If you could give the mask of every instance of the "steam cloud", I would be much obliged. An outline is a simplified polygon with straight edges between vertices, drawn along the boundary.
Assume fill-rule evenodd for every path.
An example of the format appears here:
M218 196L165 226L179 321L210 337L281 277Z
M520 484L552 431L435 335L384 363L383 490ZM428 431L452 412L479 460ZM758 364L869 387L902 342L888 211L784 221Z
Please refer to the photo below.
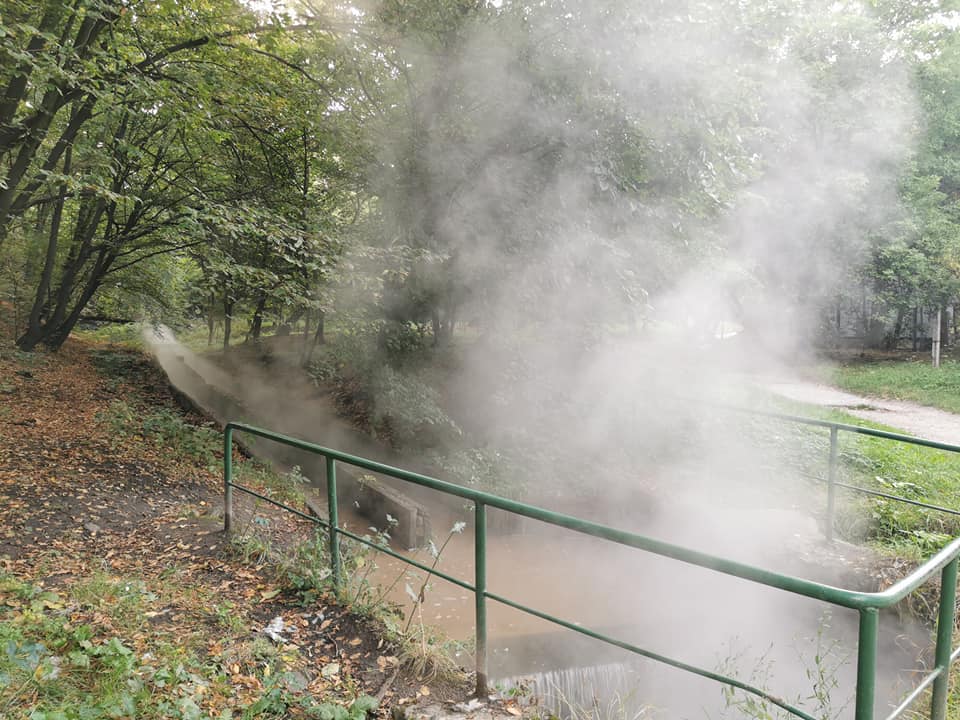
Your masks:
M580 514L653 536L787 571L814 571L786 560L820 535L807 497L785 494L778 480L786 472L773 452L755 446L703 400L748 401L738 374L803 349L823 295L834 291L862 257L864 238L896 216L896 176L911 145L913 99L907 76L866 11L851 13L852 3L702 3L697 2L531 4L525 17L504 4L502 16L460 28L455 46L409 44L404 50L417 82L409 126L384 128L378 144L385 226L403 228L403 240L443 257L413 268L428 283L455 289L457 316L478 334L446 391L458 422L492 448L528 445L536 450L539 470L519 479L528 500L569 509L584 497ZM814 634L822 606L690 569L588 543L578 552L565 542L566 562L592 566L591 581L576 587L585 616L632 628L636 642L687 661L715 667L718 647L738 635L756 663L773 637L784 644L766 658L777 663L771 685L787 693L805 673L789 641ZM715 686L690 694L682 676L656 700L687 698L681 712L692 713L720 696ZM298 420L275 394L259 422L298 434ZM496 590L551 610L548 598L519 582ZM616 160L614 149L642 159L640 176ZM734 340L717 341L720 323L743 331ZM491 565L511 562L507 549L492 549ZM544 566L556 565L547 539L542 550ZM836 618L837 633L846 634L851 618ZM583 493L584 484L603 487L601 493ZM595 330L615 328L614 341Z
M811 2L781 5L596 2L532 8L522 25L503 17L467 28L457 49L411 46L406 50L421 81L413 124L424 134L412 148L413 168L400 159L412 151L407 128L384 134L382 166L395 169L382 192L413 244L448 252L441 271L461 289L459 313L480 332L450 393L461 402L461 420L498 447L520 439L551 438L537 475L524 478L532 501L579 498L584 483L599 484L606 500L578 508L600 520L750 562L799 572L788 558L819 535L808 498L776 496L784 467L698 400L748 400L735 374L798 354L807 346L823 300L858 269L870 233L881 231L897 214L896 179L912 143L913 97L905 69L866 10L849 3ZM668 654L692 657L710 666L723 639L741 633L756 661L774 637L780 682L805 675L788 639L815 634L820 607L688 570L619 562L593 547L594 558L617 582L582 592L584 605L603 607L622 623L631 622ZM607 152L612 147L642 155L644 175L634 177ZM613 342L594 335L596 326L636 328ZM735 341L716 342L722 325L743 330ZM519 347L504 347L519 334L525 338ZM454 115L467 127L451 131Z

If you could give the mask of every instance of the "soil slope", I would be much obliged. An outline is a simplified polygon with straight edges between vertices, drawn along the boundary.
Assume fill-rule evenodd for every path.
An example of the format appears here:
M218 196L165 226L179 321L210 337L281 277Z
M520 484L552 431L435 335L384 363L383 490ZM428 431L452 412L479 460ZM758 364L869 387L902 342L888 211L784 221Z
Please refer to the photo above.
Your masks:
M421 697L466 692L459 688L432 691L417 678L397 674L396 649L384 642L376 625L359 619L327 597L306 597L284 585L264 556L242 555L222 532L220 458L184 453L177 432L206 424L203 418L183 414L176 404L163 375L142 353L72 340L57 354L21 354L7 341L0 345L0 577L69 595L70 588L98 576L135 581L151 588L175 588L157 592L157 605L131 629L116 626L107 615L81 603L47 610L69 625L90 624L102 638L114 636L147 657L153 644L173 640L200 653L226 681L203 696L203 714L214 718L225 710L240 711L263 696L270 683L262 663L248 652L252 641L264 642L263 628L274 618L282 617L290 652L286 669L302 679L296 691L347 704L361 694L381 695L380 716ZM303 533L303 521L238 501L239 527L257 526L279 538ZM0 622L16 622L21 603L0 582ZM32 696L24 692L16 709L28 716ZM158 418L170 427L147 427Z

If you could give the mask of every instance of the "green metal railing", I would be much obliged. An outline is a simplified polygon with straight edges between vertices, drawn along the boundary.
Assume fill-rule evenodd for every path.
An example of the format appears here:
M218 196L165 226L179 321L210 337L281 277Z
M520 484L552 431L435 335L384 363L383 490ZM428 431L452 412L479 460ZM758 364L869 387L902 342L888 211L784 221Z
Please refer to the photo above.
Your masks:
M952 648L960 542L958 537L907 576L884 591L871 593L852 591L766 570L468 488L331 449L246 424L227 423L224 436L224 530L229 532L232 524L232 495L234 488L318 524L328 531L332 579L336 590L342 589L343 578L339 538L347 537L475 593L476 650L476 694L484 695L488 688L486 603L492 600L629 652L746 691L805 720L817 719L780 698L756 686L651 651L532 608L488 590L486 566L486 509L490 507L774 588L858 611L859 615L855 720L874 719L880 610L893 606L940 572L941 582L933 669L886 719L897 718L932 685L931 720L945 720L950 666L960 653ZM471 501L474 505L474 579L472 584L409 558L338 526L336 463L375 472ZM233 482L232 454L234 432L243 432L325 457L329 514L325 521ZM832 525L835 487L850 487L836 481L837 435L842 430L960 453L960 447L854 426L774 413L762 413L773 418L829 428L831 435L828 499L829 529Z
M960 454L960 446L906 435L859 426L780 413L760 411L716 404L716 406L730 411L779 420L792 423L829 429L829 452L827 478L813 477L827 483L827 499L825 515L825 533L827 540L833 541L837 487L863 494L912 505L942 513L960 516L960 510L922 502L917 500L837 481L839 461L839 432L845 432Z

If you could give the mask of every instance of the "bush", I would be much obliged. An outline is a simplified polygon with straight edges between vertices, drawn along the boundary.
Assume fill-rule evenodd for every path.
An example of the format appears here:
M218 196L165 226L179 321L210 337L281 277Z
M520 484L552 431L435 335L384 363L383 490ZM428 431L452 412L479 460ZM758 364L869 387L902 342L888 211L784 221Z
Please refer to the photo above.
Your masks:
M147 413L144 409L121 400L114 400L107 409L97 415L98 421L107 424L116 440L133 437L138 435L152 439L158 444L172 448L201 464L212 465L216 463L216 453L220 446L220 434L209 427L191 425L178 412L166 409L160 409Z
M408 447L429 447L461 435L460 429L440 406L438 392L417 377L397 371L389 366L383 366L377 370L372 380L372 390L374 398L373 421L375 428L387 435L393 444Z

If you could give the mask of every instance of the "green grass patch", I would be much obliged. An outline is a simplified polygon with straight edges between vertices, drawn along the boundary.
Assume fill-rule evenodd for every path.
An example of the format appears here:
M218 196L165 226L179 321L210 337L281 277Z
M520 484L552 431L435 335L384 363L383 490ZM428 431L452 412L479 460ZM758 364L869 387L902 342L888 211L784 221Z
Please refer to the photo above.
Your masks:
M97 415L97 420L107 425L113 434L114 442L118 445L128 441L145 438L154 442L157 447L170 449L204 467L216 469L222 441L220 433L214 427L192 425L177 411L165 408L147 408L138 403L121 400L113 400L107 409Z
M960 454L881 438L841 431L838 436L837 480L842 483L925 504L960 510ZM930 555L960 533L960 516L889 499L839 489L835 527L840 537L855 542L870 542L880 549L916 560ZM754 435L765 433L773 442L781 458L802 477L823 479L827 477L830 446L828 429L783 421L752 418L747 422L748 432ZM843 412L813 407L780 399L769 399L770 409L784 413L892 432L901 432L896 429L857 418ZM822 496L819 500L825 504L826 483L817 482Z
M262 638L251 638L245 623L236 621L236 606L219 602L211 591L187 591L172 580L147 582L137 578L111 576L97 571L54 593L0 571L0 717L11 720L105 720L109 718L136 718L146 720L248 720L285 717L324 720L364 720L377 702L364 695L345 705L312 697L297 685L298 676L288 671L287 663L298 660ZM238 706L234 681L241 674L254 680L260 691ZM166 617L171 606L177 608L176 616Z
M933 368L929 362L913 361L884 361L836 367L827 373L829 381L847 391L877 397L911 401L953 412L960 413L960 362L953 360L944 360L939 368Z
M98 342L106 342L134 349L143 349L142 323L107 323L94 326L80 327L74 330L72 335L81 339Z
M198 660L187 632L151 637L149 653L139 650L151 615L161 594L149 590L141 580L112 578L97 573L60 592L51 592L5 574L0 575L0 704L0 715L9 719L64 720L122 717L155 718L201 718L202 695L216 689L228 693L223 674L213 665Z

